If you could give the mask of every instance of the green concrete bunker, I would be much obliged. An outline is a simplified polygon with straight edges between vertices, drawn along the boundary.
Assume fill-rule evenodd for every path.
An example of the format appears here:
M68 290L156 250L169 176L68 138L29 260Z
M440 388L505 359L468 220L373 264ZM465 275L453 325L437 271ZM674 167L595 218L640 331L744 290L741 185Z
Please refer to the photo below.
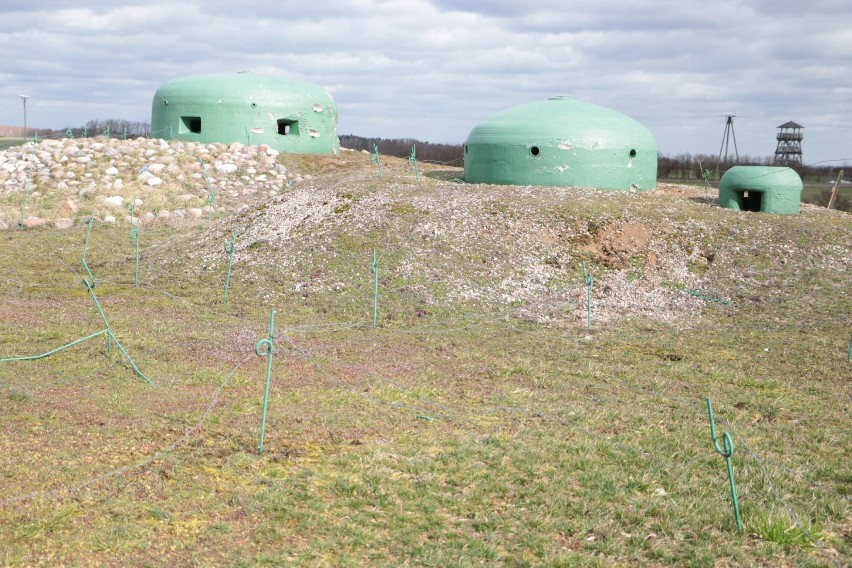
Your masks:
M745 211L750 211L779 214L798 214L800 210L800 203L803 184L798 174L789 167L763 166L734 166L725 172L720 181L719 188L719 205L724 208Z
M339 152L339 141L336 130L338 117L336 105L330 94L319 86L296 80L245 72L182 77L167 82L158 89L153 97L151 127L153 135L160 138L183 140L204 143L228 143L239 142L250 145L266 145L278 151L311 154L334 154Z
M464 144L464 174L466 182L508 185L569 186L625 191L648 191L656 188L657 148L655 139L647 128L623 114L598 105L560 96L507 109L473 128Z

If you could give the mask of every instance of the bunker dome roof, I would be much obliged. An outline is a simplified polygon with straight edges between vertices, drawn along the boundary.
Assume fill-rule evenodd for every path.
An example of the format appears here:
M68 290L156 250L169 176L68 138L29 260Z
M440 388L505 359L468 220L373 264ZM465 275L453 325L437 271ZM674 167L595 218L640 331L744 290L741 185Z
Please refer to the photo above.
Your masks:
M656 186L657 152L656 141L649 130L634 120L615 110L567 97L554 97L546 100L524 104L510 108L475 126L471 131L464 145L465 182L516 185L574 186L627 191L643 191L652 189Z
M157 91L155 97L187 95L196 98L208 98L220 100L246 100L257 99L264 96L279 96L283 93L294 95L303 95L330 100L332 96L320 86L306 82L282 77L244 72L223 73L187 76L173 79L163 84Z
M526 140L541 140L545 138L554 138L564 140L566 144L585 146L587 142L599 147L614 146L626 144L657 148L655 139L648 129L633 119L617 111L591 103L564 96L557 96L545 100L518 105L501 112L474 127L468 138L468 143L509 143Z

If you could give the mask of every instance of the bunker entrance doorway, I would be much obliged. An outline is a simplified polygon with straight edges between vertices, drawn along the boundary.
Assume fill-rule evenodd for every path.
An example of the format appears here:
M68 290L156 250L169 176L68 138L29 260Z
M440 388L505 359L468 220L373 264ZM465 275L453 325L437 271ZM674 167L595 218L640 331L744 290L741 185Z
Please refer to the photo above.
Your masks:
M763 192L753 191L744 191L742 194L742 210L758 212L762 210L761 208L763 195Z
M179 133L201 133L201 118L199 117L182 116L179 131Z

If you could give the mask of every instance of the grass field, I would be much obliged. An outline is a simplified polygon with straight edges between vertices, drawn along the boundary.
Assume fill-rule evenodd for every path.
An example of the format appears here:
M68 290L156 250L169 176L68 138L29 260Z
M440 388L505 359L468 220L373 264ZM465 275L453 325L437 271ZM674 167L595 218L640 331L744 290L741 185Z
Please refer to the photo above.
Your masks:
M116 345L99 336L37 361L0 361L0 565L256 566L290 564L308 566L611 566L843 566L852 555L850 378L852 226L847 215L808 207L795 217L742 214L671 196L635 196L624 202L585 199L524 209L510 197L482 203L490 233L477 233L438 219L419 200L433 190L465 192L434 174L417 183L390 170L358 190L343 172L332 181L347 201L329 214L341 218L380 190L395 196L379 205L386 215L367 227L344 223L293 227L285 240L257 236L253 225L266 211L195 224L143 229L139 287L134 287L134 256L127 229L94 224L85 257L97 283L94 289L112 332L152 386L135 373ZM104 329L104 323L81 280L85 226L71 229L0 232L0 357L41 354ZM690 297L682 274L662 275L662 286L691 307L667 319L632 314L599 323L617 278L624 273L639 285L664 263L639 249L618 260L589 253L587 238L618 219L652 228L653 238L689 256L688 274L701 280L703 293ZM454 295L453 284L462 280L492 290L511 275L518 250L501 230L535 222L545 216L554 228L582 225L585 237L559 241L568 256L540 258L556 275L540 294L549 299L563 288L576 303L552 307L546 319L534 293L501 302L487 295ZM733 462L745 530L736 532L724 461L712 448L705 398L712 397L719 433L730 432L736 447ZM254 354L255 343L268 336L270 309L276 309L272 376L264 453L258 447L267 359ZM221 246L236 228L251 236L233 267L228 304L222 301L228 259ZM594 275L592 329L586 321L580 259ZM373 328L372 250L379 249L378 327ZM420 238L426 223L440 226L427 245Z
M26 142L26 139L20 138L4 137L0 137L0 150L4 150L11 147L20 145Z

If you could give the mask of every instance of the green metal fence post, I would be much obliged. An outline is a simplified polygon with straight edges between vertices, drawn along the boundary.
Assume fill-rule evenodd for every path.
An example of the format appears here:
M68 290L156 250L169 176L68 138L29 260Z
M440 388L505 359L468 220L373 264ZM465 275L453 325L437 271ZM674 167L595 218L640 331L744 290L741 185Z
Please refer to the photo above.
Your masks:
M699 159L699 168L701 172L702 177L703 177L705 193L705 205L709 205L709 195L708 197L709 185L708 178L710 174L709 170L703 168L701 161Z
M271 381L272 363L274 349L273 348L274 326L275 310L272 308L270 318L268 338L258 341L255 346L255 354L260 357L268 356L266 384L263 403L262 415L258 453L263 454L268 404Z
M374 144L374 153L370 157L371 161L377 165L378 170L381 178L383 176L382 171L380 160L379 151L376 144Z
M88 275L90 280L89 284L91 288L95 288L96 284L94 277L87 264L86 259L90 236L91 231L94 220L93 216L89 216L83 221L87 228L86 231L86 236L84 245L84 249L81 260L81 264Z
M408 159L409 162L412 166L417 180L419 181L419 173L417 165L416 156L416 145L413 145Z
M735 450L733 440L728 432L723 432L723 448L720 448L717 440L714 417L711 399L707 397L707 407L710 425L711 437L715 451L725 458L727 471L732 499L735 519L738 531L742 531L742 525L739 506L731 460Z

